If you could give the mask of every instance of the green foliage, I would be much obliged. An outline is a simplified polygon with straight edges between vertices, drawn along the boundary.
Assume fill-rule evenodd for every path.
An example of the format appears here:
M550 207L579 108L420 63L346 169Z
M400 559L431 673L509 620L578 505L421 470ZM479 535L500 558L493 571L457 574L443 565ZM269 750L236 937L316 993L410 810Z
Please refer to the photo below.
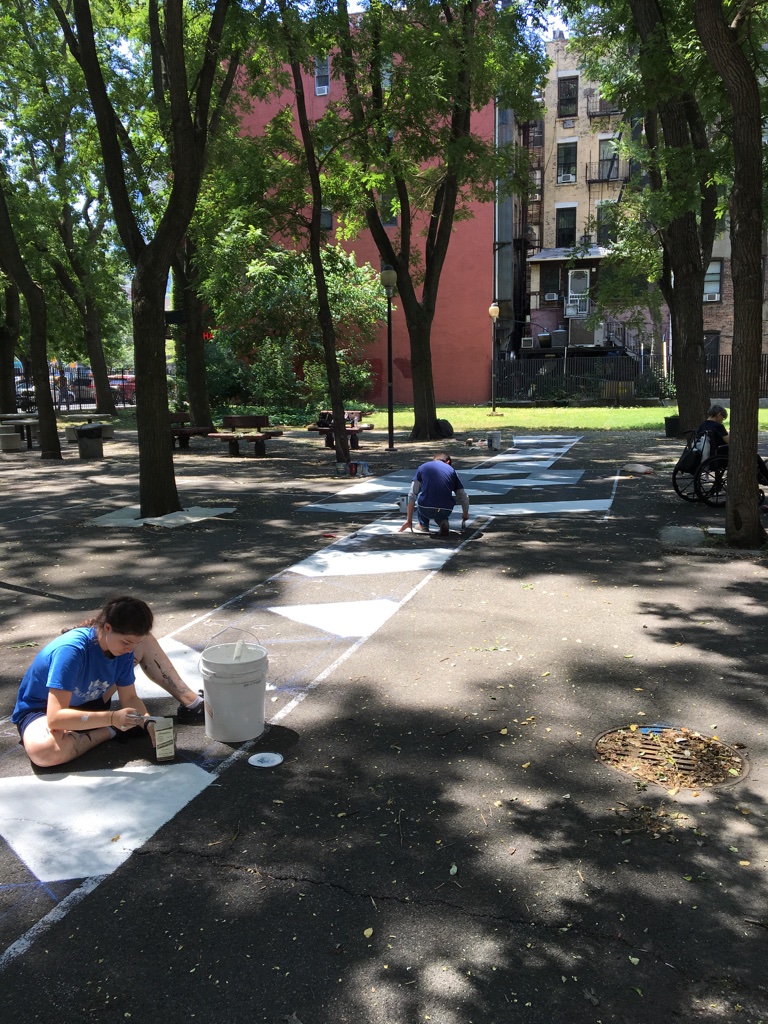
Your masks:
M328 386L318 320L316 287L308 254L272 245L261 230L238 222L220 233L210 251L202 290L218 325L215 346L210 347L208 380L211 403L256 401L272 407L312 409L329 403ZM353 254L328 245L322 252L336 334L344 400L359 400L370 389L370 371L364 360L365 347L373 340L387 309L377 274L369 265L358 267Z

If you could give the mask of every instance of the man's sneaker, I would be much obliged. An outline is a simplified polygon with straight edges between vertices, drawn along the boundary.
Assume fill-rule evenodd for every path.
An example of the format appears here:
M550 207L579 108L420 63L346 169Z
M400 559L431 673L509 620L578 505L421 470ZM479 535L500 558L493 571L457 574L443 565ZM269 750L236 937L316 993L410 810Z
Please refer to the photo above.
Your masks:
M180 704L177 710L176 718L179 723L188 724L194 724L204 721L205 709L203 700L199 705L193 708ZM200 697L203 698L203 691L198 691Z
M448 537L450 532L448 521L442 521L439 526L439 536L444 537Z
M426 534L430 532L428 527L425 527L418 523L413 526L414 532Z

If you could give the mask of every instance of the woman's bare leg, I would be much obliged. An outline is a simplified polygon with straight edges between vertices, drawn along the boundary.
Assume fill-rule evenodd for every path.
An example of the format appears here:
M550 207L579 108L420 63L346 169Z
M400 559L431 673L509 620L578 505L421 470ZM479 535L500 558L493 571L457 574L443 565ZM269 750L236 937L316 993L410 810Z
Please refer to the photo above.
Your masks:
M179 675L166 653L162 649L154 635L150 633L137 644L134 650L134 658L148 678L165 690L183 705L188 706L200 698L198 693L189 688Z
M43 715L30 723L25 730L22 742L28 756L33 763L40 767L52 767L71 761L111 738L114 732L107 726L87 731L52 730L48 727L47 718Z

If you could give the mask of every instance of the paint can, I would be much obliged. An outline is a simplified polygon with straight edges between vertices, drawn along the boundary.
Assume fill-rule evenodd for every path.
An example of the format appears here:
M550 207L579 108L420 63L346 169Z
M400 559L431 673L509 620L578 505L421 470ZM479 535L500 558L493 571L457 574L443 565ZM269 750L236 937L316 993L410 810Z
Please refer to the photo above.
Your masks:
M175 756L175 743L174 724L173 719L169 718L152 716L148 721L154 722L155 747L156 759L158 763L172 761Z
M356 462L351 462L348 464L349 470L349 476L357 476L359 464Z
M488 433L487 440L487 446L489 450L501 450L501 431L492 431Z
M336 462L336 476L346 476L348 472L347 464L343 462Z
M204 680L205 722L206 734L212 739L227 742L242 742L259 737L265 729L265 706L268 659L266 648L239 639L236 643L225 643L206 647L200 658L200 670Z
M408 498L408 494L401 494L398 498L397 503L399 511L403 515L407 515Z

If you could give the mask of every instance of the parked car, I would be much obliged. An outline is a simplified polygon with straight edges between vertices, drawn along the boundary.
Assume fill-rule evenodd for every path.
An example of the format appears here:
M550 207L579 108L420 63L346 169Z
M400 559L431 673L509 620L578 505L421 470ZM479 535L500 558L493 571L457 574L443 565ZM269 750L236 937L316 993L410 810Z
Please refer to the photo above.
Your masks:
M135 404L135 376L132 374L116 374L108 377L110 387L117 401L124 405Z
M96 403L95 387L92 375L85 372L80 372L79 374L70 376L69 381L70 401L74 401L81 404Z
M36 401L34 389L31 381L22 376L15 377L16 404L19 412L34 412L36 409Z

